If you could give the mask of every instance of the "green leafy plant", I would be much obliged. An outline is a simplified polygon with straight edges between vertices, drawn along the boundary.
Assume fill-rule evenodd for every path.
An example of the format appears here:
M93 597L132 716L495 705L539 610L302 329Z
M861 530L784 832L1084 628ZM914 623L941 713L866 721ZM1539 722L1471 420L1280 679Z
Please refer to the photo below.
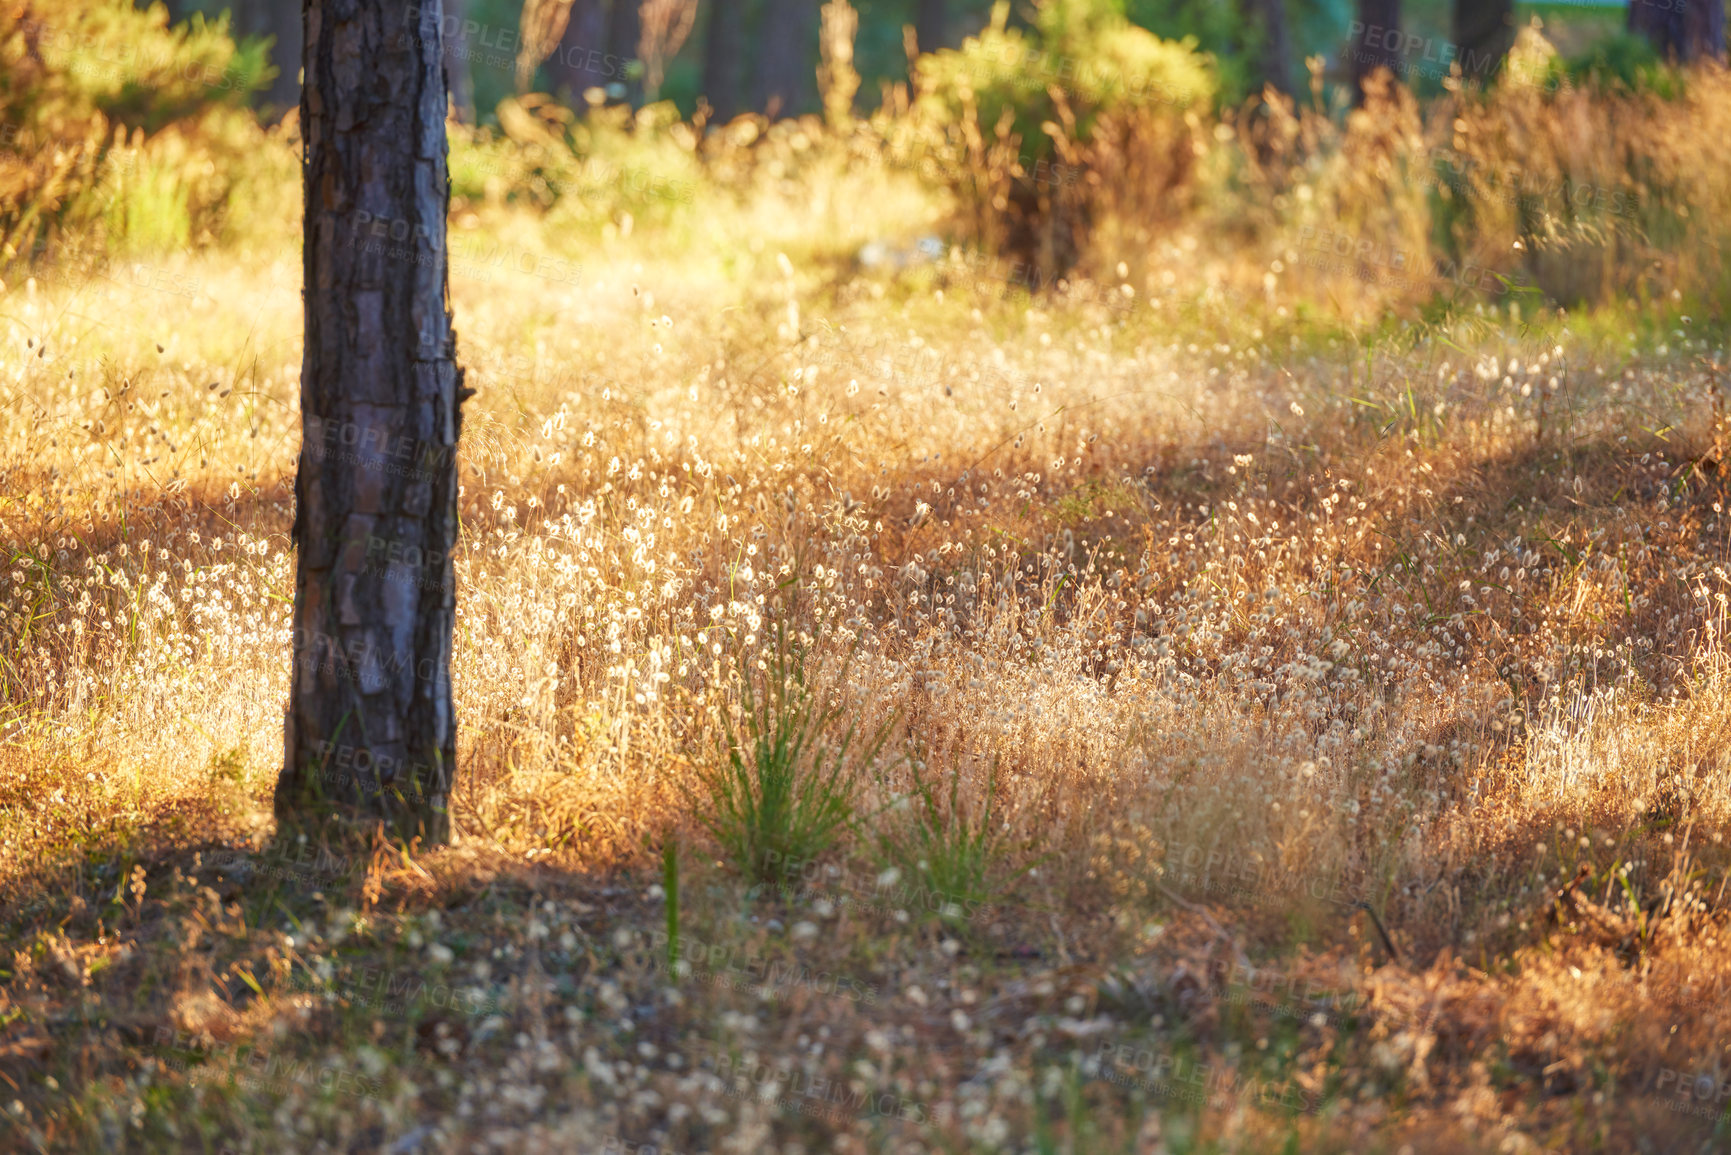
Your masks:
M722 743L717 766L700 774L699 820L733 862L754 882L774 885L796 875L803 865L825 852L854 820L854 800L860 771L878 760L891 730L888 721L866 734L847 716L847 706L832 685L818 685L808 676L805 654L778 628L774 652L760 671L742 661L737 720L725 706L721 711ZM846 684L846 666L835 684Z

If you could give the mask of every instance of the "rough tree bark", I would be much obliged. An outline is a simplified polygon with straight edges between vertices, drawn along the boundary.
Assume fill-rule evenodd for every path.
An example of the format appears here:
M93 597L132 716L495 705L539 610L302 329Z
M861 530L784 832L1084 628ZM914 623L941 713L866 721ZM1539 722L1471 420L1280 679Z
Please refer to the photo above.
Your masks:
M1726 50L1725 0L1630 0L1628 20L1628 29L1647 38L1662 55L1676 62L1689 63L1703 58L1724 59Z
M711 106L713 123L723 124L734 118L739 112L739 84L744 46L744 10L741 0L711 0L706 33L703 81L703 94Z
M1462 74L1466 80L1485 84L1495 77L1513 44L1516 36L1512 0L1455 0L1451 33Z
M1386 68L1399 77L1403 57L1398 50L1402 42L1401 33L1400 0L1358 0L1355 19L1352 23L1349 50L1349 63L1356 103L1362 103L1365 91L1365 80L1380 68Z
M818 9L818 0L767 0L762 15L758 38L760 49L752 95L752 108L774 117L794 116L809 110L814 102Z
M302 94L305 336L301 390L303 441L298 466L293 541L297 552L292 679L285 728L285 760L275 796L279 820L302 821L332 805L381 819L402 836L442 842L450 834L448 804L456 752L450 664L454 618L453 550L458 534L456 452L465 390L448 303L446 221L449 200L439 0L305 0L305 86Z

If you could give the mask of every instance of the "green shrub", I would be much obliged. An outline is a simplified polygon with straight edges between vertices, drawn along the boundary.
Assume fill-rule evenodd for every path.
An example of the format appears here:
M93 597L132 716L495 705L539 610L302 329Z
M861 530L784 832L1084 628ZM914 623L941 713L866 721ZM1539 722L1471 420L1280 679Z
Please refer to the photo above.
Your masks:
M1622 32L1596 44L1589 52L1554 65L1557 72L1575 84L1588 86L1600 92L1621 95L1649 93L1665 100L1675 99L1683 93L1684 73L1663 60L1647 37Z
M753 883L780 884L825 852L853 821L856 788L860 772L877 761L889 736L888 724L862 735L857 722L847 719L847 705L833 685L818 685L808 678L804 654L779 633L773 658L759 671L742 658L738 720L724 707L721 712L722 741L716 766L700 773L702 798L697 799L698 820ZM845 670L836 683L845 684Z
M1117 0L1044 0L1028 30L1007 27L1008 3L996 4L989 27L957 49L920 57L916 70L918 139L913 143L957 197L970 238L987 249L1027 259L1043 277L1064 272L1083 254L1090 222L1101 212L1125 207L1101 202L1101 195L1167 198L1189 175L1191 149L1184 113L1210 104L1218 88L1212 61L1196 51L1195 41L1167 42L1127 21Z
M497 110L500 129L452 130L450 162L454 213L471 204L514 205L545 213L555 232L591 235L626 212L644 223L664 221L693 199L701 175L695 158L696 134L679 120L671 103L653 104L635 112L621 106L594 108L580 121L564 106L538 93L502 102Z
M37 259L50 244L64 255L83 249L131 255L220 240L233 199L243 206L282 202L280 190L264 199L241 190L255 175L271 184L281 179L286 143L265 133L246 108L247 97L270 79L262 42L237 46L228 35L226 18L207 23L202 16L172 28L160 3L141 11L125 0L68 0L50 5L30 0L0 16L0 265Z
M993 827L996 771L988 775L986 793L974 817L960 799L960 772L951 770L947 799L941 802L932 780L926 776L924 762L912 762L913 788L898 808L908 815L902 825L890 825L877 834L877 852L882 865L897 870L932 901L920 904L922 908L952 921L964 919L996 898L1003 888L993 880L1007 849L1005 836Z

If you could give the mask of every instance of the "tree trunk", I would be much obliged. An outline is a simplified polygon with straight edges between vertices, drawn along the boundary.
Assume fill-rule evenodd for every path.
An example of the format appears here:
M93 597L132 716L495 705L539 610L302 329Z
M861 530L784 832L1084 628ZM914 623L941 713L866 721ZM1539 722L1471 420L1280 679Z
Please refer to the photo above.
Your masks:
M814 103L816 34L818 21L817 0L766 0L759 35L760 53L752 98L752 108L773 117L794 116L809 110Z
M1293 93L1291 63L1292 44L1285 0L1249 0L1250 14L1260 37L1260 49L1258 63L1258 78L1263 86L1271 86L1281 93L1289 94Z
M1725 0L1630 0L1628 30L1646 37L1663 56L1675 62L1688 63L1704 58L1724 60L1726 47Z
M382 819L401 836L441 842L450 835L448 805L456 752L450 661L454 621L453 551L458 535L456 452L465 390L448 306L446 220L449 200L439 0L305 0L305 84L302 98L305 332L301 394L303 437L296 480L294 662L285 729L285 760L275 799L279 821L308 819L331 804Z
M918 0L916 9L915 30L917 47L921 54L936 52L941 49L952 47L949 40L949 20L946 0Z
M1452 36L1458 61L1464 79L1482 84L1488 83L1498 72L1515 39L1513 0L1455 0L1452 23Z
M1400 12L1400 0L1358 0L1356 18L1351 24L1350 65L1356 104L1363 103L1366 80L1381 67L1399 76L1402 59L1399 49L1402 43Z
M605 45L608 15L604 0L574 0L569 11L566 24L558 46L547 62L551 92L575 110L586 108L582 94L591 87L604 87L611 82L623 82L622 61L608 62Z
M472 67L471 63L473 52L469 40L461 32L471 0L444 0L447 27L459 29L457 44L446 46L444 53L444 64L451 105L457 120L464 124L475 125L476 114Z
M744 11L740 0L711 0L706 34L703 85L703 94L712 108L712 123L727 123L739 113L739 83L744 46Z
M634 106L642 102L641 76L632 76L625 70L628 64L638 60L641 34L640 0L612 0L607 37L607 64L611 69L605 84L621 84L624 89L623 99Z

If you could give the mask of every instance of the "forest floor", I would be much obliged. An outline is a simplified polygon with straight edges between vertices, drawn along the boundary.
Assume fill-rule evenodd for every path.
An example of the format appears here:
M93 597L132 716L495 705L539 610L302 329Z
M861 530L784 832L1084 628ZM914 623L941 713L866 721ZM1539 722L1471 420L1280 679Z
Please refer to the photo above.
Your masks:
M1717 338L1645 313L1467 310L1449 321L1346 328L1263 302L1134 286L1033 302L958 264L872 270L759 248L730 265L677 264L617 248L571 284L458 268L452 291L463 358L478 389L465 430L455 681L461 732L456 846L415 852L367 837L277 835L270 816L289 666L291 484L299 437L299 264L192 258L126 281L68 278L7 286L0 357L0 662L0 1146L10 1150L739 1152L1716 1151L1731 1143L1730 704L1725 649L1728 550ZM851 820L839 839L768 888L745 877L705 825L732 686L768 660L792 660L882 752L851 765Z

